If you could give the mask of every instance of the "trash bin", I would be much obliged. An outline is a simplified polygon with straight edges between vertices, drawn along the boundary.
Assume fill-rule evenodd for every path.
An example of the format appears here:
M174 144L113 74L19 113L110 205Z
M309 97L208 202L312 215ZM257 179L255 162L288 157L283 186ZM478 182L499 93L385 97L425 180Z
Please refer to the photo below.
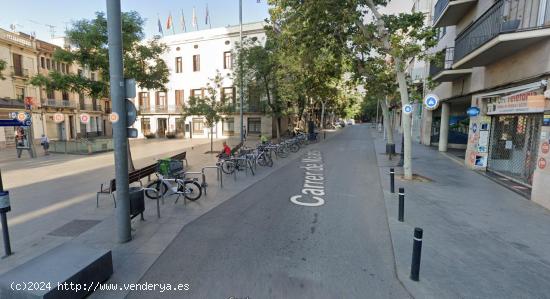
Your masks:
M130 217L133 218L139 214L143 213L145 208L144 201L144 192L142 188L140 187L131 187L129 188L130 210Z

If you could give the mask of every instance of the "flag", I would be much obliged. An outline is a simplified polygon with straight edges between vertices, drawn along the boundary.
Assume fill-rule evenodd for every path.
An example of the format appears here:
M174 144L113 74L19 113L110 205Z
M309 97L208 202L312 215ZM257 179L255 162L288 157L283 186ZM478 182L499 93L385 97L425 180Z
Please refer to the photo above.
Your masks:
M158 32L163 35L163 31L161 21L160 22L160 18L158 15Z
M172 27L172 18L171 13L170 13L166 23L166 26L167 30L171 29Z
M209 19L209 15L208 4L206 4L206 8L205 19L205 24L208 25Z
M195 30L198 30L198 25L196 16L195 7L193 7L192 21L192 25Z
M182 32L186 32L186 27L184 15L183 10L181 10L181 20L180 18L181 28Z

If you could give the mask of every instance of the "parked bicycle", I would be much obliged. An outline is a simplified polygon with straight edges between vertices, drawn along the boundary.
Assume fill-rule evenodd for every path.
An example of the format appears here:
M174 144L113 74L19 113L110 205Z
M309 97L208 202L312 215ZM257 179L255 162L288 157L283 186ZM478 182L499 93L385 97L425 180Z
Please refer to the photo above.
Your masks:
M167 160L160 160L157 164L157 171L156 173L157 179L148 184L147 188L151 188L158 191L148 190L144 191L146 196L152 199L157 199L163 196L167 196L167 192L171 191L168 195L177 194L176 204L181 195L192 201L198 200L202 194L202 189L197 178L185 178L185 172L183 169L183 161Z

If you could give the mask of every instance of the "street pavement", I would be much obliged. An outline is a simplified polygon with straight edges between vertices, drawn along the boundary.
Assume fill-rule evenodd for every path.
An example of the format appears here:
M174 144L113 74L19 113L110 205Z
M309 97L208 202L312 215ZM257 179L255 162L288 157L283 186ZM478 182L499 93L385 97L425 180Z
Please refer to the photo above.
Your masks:
M139 283L156 283L189 284L190 290L173 292L137 291L129 293L128 298L305 298L410 298L409 294L396 278L394 257L373 143L365 126L352 126L323 143L311 145L296 159L290 162L185 226L141 279ZM317 200L311 195L305 196L298 201L312 204L324 202L321 206L304 206L291 202L290 198L303 192L307 171L323 175L308 175L309 189L324 190L324 195L315 190ZM321 163L301 160L305 158L315 159L321 152L323 169L312 169ZM320 179L322 183L313 188L311 181Z

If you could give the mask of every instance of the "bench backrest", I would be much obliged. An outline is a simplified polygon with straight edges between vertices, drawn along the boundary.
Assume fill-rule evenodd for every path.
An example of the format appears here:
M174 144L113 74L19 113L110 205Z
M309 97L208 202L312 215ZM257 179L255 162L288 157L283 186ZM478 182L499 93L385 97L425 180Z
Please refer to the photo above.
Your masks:
M178 154L171 157L170 159L175 160L185 160L186 158L186 152L185 152Z

